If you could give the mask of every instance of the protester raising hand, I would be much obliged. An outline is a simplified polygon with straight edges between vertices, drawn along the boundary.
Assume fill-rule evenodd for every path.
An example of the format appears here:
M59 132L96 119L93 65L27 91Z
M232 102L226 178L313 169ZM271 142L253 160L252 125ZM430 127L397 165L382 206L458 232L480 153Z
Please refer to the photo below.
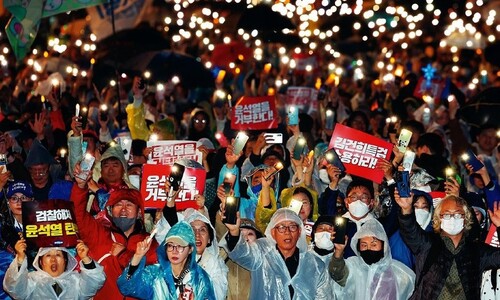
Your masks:
M447 195L453 195L457 197L459 196L460 190L460 185L456 179L452 177L448 177L446 181L444 183L445 191Z
M335 247L334 256L335 258L339 259L343 257L344 251L347 245L349 240L347 235L346 234L344 244L340 244L334 243L334 249Z
M83 262L84 264L88 264L93 260L88 256L89 250L88 246L84 244L85 243L81 240L79 240L77 241L76 250L78 255Z
M44 130L46 119L46 112L44 111L36 115L35 113L35 115L34 122L30 121L29 124L33 132L36 133L38 140L43 140L44 138Z
M493 204L493 211L488 209L488 213L492 222L496 227L500 227L500 201L495 201Z
M413 194L411 193L410 197L400 197L400 196L398 191L396 187L394 194L394 197L396 202L400 207L403 215L407 215L412 213L413 205Z
M26 257L26 251L27 247L26 240L22 237L16 242L15 247L16 253L16 257L18 264L21 264L24 260Z

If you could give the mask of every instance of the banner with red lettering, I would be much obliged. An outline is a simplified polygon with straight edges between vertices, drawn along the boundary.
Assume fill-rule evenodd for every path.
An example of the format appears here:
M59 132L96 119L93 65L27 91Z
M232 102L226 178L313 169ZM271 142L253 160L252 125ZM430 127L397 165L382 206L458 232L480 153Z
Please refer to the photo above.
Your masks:
M328 149L334 148L338 154L343 164L345 165L347 173L362 177L373 181L379 184L381 183L384 175L382 170L375 167L379 158L389 159L392 152L393 144L361 131L336 123Z
M232 110L231 127L234 130L262 130L276 128L278 128L277 113L274 96L253 97L243 96L238 101Z
M58 200L46 200L42 201L22 202L22 219L24 227L23 234L29 248L50 247L75 247L77 243L78 235L77 237L78 230L74 213L74 205L72 201Z
M288 111L290 106L294 106L298 108L300 112L309 114L318 110L317 90L313 88L305 87L291 86L293 87L288 87L286 97L286 111Z
M148 158L148 164L173 165L177 160L184 159L191 159L196 161L202 164L202 153L199 151L197 149L199 145L196 141L188 141L176 140L170 141L163 140L161 141L148 141L147 146L152 149L151 153Z
M165 190L165 183L169 178L171 166L167 165L160 165L144 164L143 169L141 187L141 193L144 200L144 204L146 208L163 208L167 197L167 193ZM176 203L176 207L178 211L184 210L188 208L198 208L195 201L194 196L199 194L203 195L205 186L206 172L204 169L199 169L188 167L186 167L182 178L180 191L175 199Z

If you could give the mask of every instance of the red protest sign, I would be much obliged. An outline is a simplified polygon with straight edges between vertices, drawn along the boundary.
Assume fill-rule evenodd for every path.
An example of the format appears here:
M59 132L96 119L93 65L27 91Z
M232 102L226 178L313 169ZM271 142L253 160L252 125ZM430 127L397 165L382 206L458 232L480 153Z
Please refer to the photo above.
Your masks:
M300 53L294 53L292 57L294 60L296 64L295 71L295 73L312 72L317 71L319 67L319 58L317 54L311 54L302 52Z
M374 168L379 158L389 159L392 152L393 145L390 143L358 130L340 124L336 124L330 141L329 148L334 148L338 154L343 164L345 165L347 173L362 177L373 181L379 184L381 183L384 175L382 170Z
M168 195L165 190L165 183L169 178L171 166L165 165L159 165L145 164L143 168L141 188L140 190L144 200L144 206L147 208L163 208ZM198 169L186 167L181 181L181 190L175 199L177 211L184 210L188 208L198 208L195 201L194 196L198 194L202 195L204 192L206 176L206 171L203 169Z
M312 88L306 87L297 87L288 87L286 97L286 110L288 111L290 106L295 106L301 111L305 113L309 114L315 111L317 111L318 107L317 96L317 90Z
M491 226L490 224L490 228L488 232L487 236L485 240L485 243L491 246L498 248L500 248L500 243L497 232L497 227L492 224Z
M441 95L443 90L445 87L445 81L441 79L432 79L430 83L423 77L421 77L418 82L415 88L413 95L418 98L422 98L423 96L427 94L431 96L436 100L439 101Z
M78 230L74 213L74 205L72 201L58 200L46 200L44 201L31 201L22 203L22 216L24 228L23 231L24 236L30 248L49 247L75 247L78 239L77 234Z
M160 141L148 141L147 146L151 148L151 153L148 160L148 164L169 165L173 165L177 161L181 159L191 159L196 161L202 164L202 153L196 149L199 147L196 141L182 141L178 140L172 141L167 141L164 140Z
M274 96L253 97L243 96L238 101L232 110L231 127L234 130L262 130L276 128L278 128L277 113Z

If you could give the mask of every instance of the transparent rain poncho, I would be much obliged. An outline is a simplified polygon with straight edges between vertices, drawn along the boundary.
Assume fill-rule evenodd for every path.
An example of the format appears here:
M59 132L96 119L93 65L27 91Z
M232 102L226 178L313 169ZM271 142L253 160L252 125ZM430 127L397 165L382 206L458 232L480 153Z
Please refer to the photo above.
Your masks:
M388 239L383 227L381 223L374 219L372 219L363 224L349 243L357 256L348 257L345 261L349 272L345 286L343 287L336 286L335 289L338 297L342 299L370 299L377 300L408 299L411 295L413 291L415 283L415 275L413 271L401 262L392 259ZM384 242L384 257L376 263L369 265L361 258L360 253L357 246L359 239L368 236L374 237Z
M27 266L27 257L19 267L16 259L13 260L6 273L4 281L4 289L15 299L31 299L35 300L42 299L88 299L94 296L97 291L103 286L106 277L102 266L95 262L96 268L92 269L87 269L83 266L83 262L80 262L80 273L74 270L78 263L71 253L65 247L51 247L47 248L40 248L38 253L34 260L33 265L36 271L29 272ZM38 263L40 257L44 255L52 249L66 252L68 256L65 272L57 277L53 277L41 269ZM62 288L62 292L58 297L52 286L55 282Z
M246 243L245 239L241 235L235 248L230 252L229 257L241 266L251 271L251 290L250 299L275 299L284 300L291 299L288 286L291 285L294 290L294 294L293 299L335 299L332 289L331 281L328 277L328 273L324 264L318 257L307 251L307 246L305 234L301 219L296 213L289 209L285 208L280 208L272 217L266 231L266 238L261 238L251 244ZM299 263L295 276L291 278L284 260L281 256L276 246L276 242L271 235L271 231L275 226L284 221L292 221L296 223L300 226L301 233L297 245L299 252Z

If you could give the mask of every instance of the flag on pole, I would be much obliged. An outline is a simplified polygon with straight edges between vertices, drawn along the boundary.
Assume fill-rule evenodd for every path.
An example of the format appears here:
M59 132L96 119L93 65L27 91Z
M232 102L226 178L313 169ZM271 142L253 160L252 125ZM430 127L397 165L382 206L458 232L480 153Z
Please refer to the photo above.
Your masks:
M47 17L66 12L105 3L108 0L48 0L44 1L36 0L4 0L3 5L12 15L5 29L6 33L15 55L18 60L24 58L30 49L37 35L41 19Z
M144 16L149 7L151 7L153 0L109 0L113 2L113 11L109 2L102 5L94 6L87 9L89 15L91 20L90 23L90 27L92 31L96 36L98 42L113 34L113 26L112 15L114 15L115 31L118 32L126 29L130 29L135 27L142 22Z

